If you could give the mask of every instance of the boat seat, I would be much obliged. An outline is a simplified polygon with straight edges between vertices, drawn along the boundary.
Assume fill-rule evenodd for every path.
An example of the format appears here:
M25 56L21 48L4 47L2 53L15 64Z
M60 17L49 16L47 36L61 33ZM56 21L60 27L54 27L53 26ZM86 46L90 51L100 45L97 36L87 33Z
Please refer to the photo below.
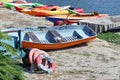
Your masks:
M49 31L53 37L56 42L64 42L67 41L63 38L65 37L63 37L55 30L49 30Z
M78 36L81 36L83 38L88 38L89 36L82 30L76 30L74 31L80 35Z
M30 39L34 42L40 42L40 41L36 35L32 32L27 32L26 35L28 35Z

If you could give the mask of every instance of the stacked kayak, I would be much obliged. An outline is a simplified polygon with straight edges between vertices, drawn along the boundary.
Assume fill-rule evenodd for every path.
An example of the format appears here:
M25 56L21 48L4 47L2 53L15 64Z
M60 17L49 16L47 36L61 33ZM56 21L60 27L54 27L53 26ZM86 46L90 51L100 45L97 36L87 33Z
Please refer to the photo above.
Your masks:
M0 2L14 2L14 0L0 0Z
M71 6L62 6L64 7L54 6L43 5L39 6L25 6L21 5L23 6L14 6L17 11L22 12L23 10L27 10L30 9L28 10L32 9L37 8L35 9L44 10L60 10L61 8L61 10L69 8Z
M0 8L2 6L2 2L0 2Z
M43 6L43 4L35 3L12 3L6 2L2 2L2 5L7 8L14 8L14 6L25 6L23 7L27 6L26 7L39 6Z
M52 10L40 10L40 9L34 9L30 11L23 10L22 12L25 13L29 14L30 13L30 15L33 15L33 16L44 16L45 17L45 16L52 16L52 15L65 15L65 14L69 14L69 12L67 10L55 10L55 11L52 11ZM30 12L31 12L31 13Z
M60 15L67 15L71 13L66 9L61 9L61 7L54 8L54 6L50 8L48 7L46 8L43 6L30 9L32 8L24 8L16 6L15 7L15 8L17 11L25 13L30 15L37 16L42 16L46 17L47 16ZM82 13L84 10L81 8L77 9L73 9L76 11L80 13ZM64 7L65 7L65 6L64 5Z

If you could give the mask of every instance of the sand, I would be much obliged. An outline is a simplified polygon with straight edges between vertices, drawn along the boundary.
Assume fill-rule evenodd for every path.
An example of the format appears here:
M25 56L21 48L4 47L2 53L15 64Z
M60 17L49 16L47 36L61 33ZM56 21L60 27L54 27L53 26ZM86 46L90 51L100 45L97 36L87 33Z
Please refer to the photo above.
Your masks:
M60 50L50 51L48 52L51 57L55 62L56 64L56 68L55 72L49 74L31 73L30 73L28 69L24 68L25 70L25 72L26 80L120 80L120 46L118 45L111 44L103 40L96 38L96 39L87 43L83 44L70 48ZM47 21L46 21L44 17L38 17L32 16L15 11L4 8L0 8L0 29L3 29L11 27L23 27L40 26L53 25L51 22Z

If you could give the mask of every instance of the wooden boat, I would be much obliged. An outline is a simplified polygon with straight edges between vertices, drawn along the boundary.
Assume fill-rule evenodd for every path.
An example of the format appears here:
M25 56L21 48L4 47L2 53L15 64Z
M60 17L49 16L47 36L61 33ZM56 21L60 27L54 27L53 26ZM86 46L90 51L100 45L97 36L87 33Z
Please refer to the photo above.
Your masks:
M94 13L79 13L79 15L74 14L66 15L59 15L51 16L47 16L46 19L54 23L55 22L59 20L63 20L61 21L66 20L67 20L71 22L74 21L72 22L76 21L75 22L80 20L91 19L97 18L106 17L109 15L107 14L99 14L95 15Z
M62 26L46 27L40 27L34 28L36 27L26 28L12 28L4 30L4 31L8 32L7 31L11 32L10 31L20 30L22 34L19 33L19 37L21 34L21 37L20 39L22 40L22 48L36 48L44 50L50 50L61 49L77 45L79 44L88 42L96 38L96 33L90 28L86 26L82 25L65 25L67 26ZM12 32L14 33L9 33L9 35L16 36L18 36L16 33L17 32Z
M66 10L62 9L58 9L54 8L54 5L53 8L50 9L43 6L34 8L23 8L16 6L15 5L15 9L20 12L24 13L35 16L42 16L46 17L47 16L60 15L65 15L66 14L67 15L71 13L69 11L65 9ZM81 11L81 14L84 10L81 8L77 9L73 9L76 11L80 13ZM64 6L63 5L63 7L64 7Z

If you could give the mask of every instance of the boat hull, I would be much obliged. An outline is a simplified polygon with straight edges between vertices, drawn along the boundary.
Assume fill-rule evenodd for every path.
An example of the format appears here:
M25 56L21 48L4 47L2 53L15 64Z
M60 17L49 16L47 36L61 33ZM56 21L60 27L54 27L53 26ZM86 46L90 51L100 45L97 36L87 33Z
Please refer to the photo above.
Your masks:
M86 38L87 39L78 40L71 42L62 43L50 44L43 44L31 42L22 41L22 48L27 48L28 47L32 48L36 48L44 50L53 50L66 48L77 45L88 42L95 39L96 37L95 35L94 37Z

